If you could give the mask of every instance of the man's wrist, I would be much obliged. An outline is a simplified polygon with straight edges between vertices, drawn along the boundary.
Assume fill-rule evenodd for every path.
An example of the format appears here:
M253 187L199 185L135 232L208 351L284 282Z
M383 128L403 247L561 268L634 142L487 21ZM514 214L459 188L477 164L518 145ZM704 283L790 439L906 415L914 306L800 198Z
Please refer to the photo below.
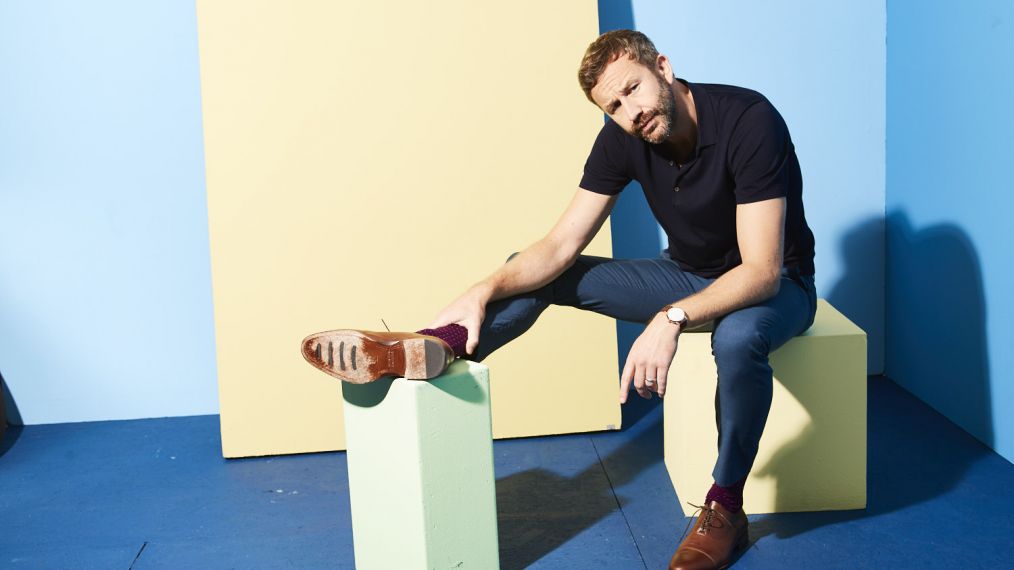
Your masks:
M479 299L485 303L488 303L492 298L495 292L495 287L487 280L483 280L473 286L472 291Z
M670 304L662 308L660 312L670 323L677 326L679 331L681 331L686 328L689 322L689 317L683 309L672 304Z
M659 311L650 323L654 327L659 331L674 339L679 339L683 329L678 323L671 322L667 317L664 311Z

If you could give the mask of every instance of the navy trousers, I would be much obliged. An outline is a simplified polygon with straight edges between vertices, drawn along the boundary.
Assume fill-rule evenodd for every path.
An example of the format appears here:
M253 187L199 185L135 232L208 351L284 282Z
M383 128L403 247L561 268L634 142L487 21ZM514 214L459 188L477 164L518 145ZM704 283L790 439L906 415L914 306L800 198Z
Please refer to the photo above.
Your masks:
M718 386L715 398L719 455L712 474L718 485L730 485L744 479L752 467L771 404L772 376L768 354L812 325L816 307L816 294L813 279L784 269L778 295L764 302L731 313L713 323L712 350L718 370ZM624 260L582 255L570 268L550 284L532 292L492 302L488 306L473 359L479 361L528 330L549 305L558 305L593 311L616 319L645 324L664 306L701 290L714 281L683 270L663 252L659 258Z

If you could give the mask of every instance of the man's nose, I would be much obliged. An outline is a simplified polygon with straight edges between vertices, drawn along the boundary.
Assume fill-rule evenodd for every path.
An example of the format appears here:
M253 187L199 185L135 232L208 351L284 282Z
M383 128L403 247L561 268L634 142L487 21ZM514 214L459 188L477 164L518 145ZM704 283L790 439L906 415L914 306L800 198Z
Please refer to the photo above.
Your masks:
M642 112L639 106L633 105L628 101L624 101L622 104L624 111L630 120L632 125L636 125Z

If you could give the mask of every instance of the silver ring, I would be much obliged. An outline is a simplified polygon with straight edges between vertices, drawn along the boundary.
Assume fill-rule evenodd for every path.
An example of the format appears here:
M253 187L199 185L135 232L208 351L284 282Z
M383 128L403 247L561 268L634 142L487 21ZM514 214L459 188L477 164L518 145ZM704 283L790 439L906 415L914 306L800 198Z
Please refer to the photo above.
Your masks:
M646 384L653 384L655 383L655 379L650 379L646 378L645 381Z

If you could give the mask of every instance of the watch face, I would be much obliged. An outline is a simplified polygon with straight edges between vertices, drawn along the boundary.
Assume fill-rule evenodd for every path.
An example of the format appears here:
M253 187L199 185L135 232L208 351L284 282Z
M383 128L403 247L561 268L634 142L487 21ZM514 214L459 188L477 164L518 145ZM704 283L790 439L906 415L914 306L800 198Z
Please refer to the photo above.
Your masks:
M667 310L667 316L671 321L678 322L682 323L686 318L686 313L681 309L677 307L672 307Z

